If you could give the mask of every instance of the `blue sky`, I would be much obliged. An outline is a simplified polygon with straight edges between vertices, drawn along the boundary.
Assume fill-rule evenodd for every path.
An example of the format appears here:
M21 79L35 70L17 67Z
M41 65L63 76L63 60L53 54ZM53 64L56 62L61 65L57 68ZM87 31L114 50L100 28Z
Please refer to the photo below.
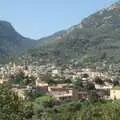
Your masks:
M49 35L62 29L66 29L72 26L73 25L80 23L81 20L91 14L103 8L108 6L118 0L0 0L0 18L1 20L5 20L11 22L12 24L18 32L27 37L33 38L36 39Z

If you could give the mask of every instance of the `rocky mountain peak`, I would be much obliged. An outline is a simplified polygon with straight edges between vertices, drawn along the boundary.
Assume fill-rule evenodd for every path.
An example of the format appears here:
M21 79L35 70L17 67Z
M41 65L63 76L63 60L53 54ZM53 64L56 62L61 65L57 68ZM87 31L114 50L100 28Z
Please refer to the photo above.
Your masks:
M120 18L120 0L119 1L111 5L110 7L106 8L103 9L93 14L82 20L80 24L82 27L83 28L95 27L96 28L103 26L111 26L113 27L120 26L120 22L119 24Z
M116 2L106 9L111 10L117 12L119 12L120 10L120 0L117 2Z

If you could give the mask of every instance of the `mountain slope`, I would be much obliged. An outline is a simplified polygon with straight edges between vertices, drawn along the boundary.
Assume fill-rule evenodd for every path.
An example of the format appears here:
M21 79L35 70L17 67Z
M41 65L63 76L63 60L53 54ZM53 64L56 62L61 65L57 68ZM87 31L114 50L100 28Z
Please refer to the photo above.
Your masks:
M23 50L27 48L29 48L33 46L34 44L35 46L35 41L32 40L28 38L26 38L21 35L15 31L15 30L9 22L5 21L0 21L0 58L3 57L7 56L16 55L18 54Z
M32 58L37 60L41 59L43 61L49 62L53 62L62 63L60 62L67 63L77 60L77 62L83 63L86 62L91 63L99 61L103 61L106 60L110 62L116 62L120 61L120 12L120 2L116 2L116 3L107 8L101 10L97 12L82 20L80 24L76 25L65 31L59 37L59 39L55 39L42 46L37 47L33 49L28 52L31 57Z
M39 44L38 45L42 44L46 44L50 42L51 41L53 41L61 38L65 32L65 30L60 30L62 31L59 31L49 36L45 37L42 38L37 41Z

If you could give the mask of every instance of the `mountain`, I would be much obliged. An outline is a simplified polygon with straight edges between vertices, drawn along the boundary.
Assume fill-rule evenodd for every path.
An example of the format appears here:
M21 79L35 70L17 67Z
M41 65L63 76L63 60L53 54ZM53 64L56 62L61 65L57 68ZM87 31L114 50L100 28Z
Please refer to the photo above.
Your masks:
M47 44L48 42L56 40L61 38L61 35L62 37L65 32L65 30L60 30L62 31L59 31L49 36L41 38L36 42L40 43L37 45L42 44Z
M75 25L68 29L63 31L62 33L53 38L51 36L43 39L46 41L47 39L47 43L43 45L38 46L35 48L29 50L28 53L30 57L31 55L31 59L38 60L45 62L66 63L76 62L79 63L87 63L91 64L92 63L104 61L113 62L119 62L120 60L120 2L116 2L109 7L101 10L89 16L81 21L80 24Z
M35 41L28 38L26 38L21 35L17 32L16 31L10 23L6 21L2 21L1 19L0 24L0 58L8 56L17 55L22 51L27 48L31 48L34 44L35 45L36 42Z

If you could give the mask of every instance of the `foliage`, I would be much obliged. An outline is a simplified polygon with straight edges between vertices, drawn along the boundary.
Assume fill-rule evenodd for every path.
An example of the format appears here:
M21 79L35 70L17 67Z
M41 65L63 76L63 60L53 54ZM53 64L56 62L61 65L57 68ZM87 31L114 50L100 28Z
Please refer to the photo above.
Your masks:
M120 110L119 112L120 106L120 101L116 101L112 102L111 101L95 102L94 104L94 100L92 103L86 102L75 101L67 102L59 102L49 96L43 96L38 98L32 102L30 101L23 101L18 98L10 89L9 86L5 85L0 85L0 120L46 120L44 119L49 120L119 120L120 114Z
M11 84L16 84L22 86L29 85L34 86L35 84L35 79L32 75L31 77L25 76L23 72L19 72L14 75L11 75L9 81L7 81Z
M31 90L27 92L26 95L29 100L32 101L36 100L37 98L45 96L45 94L43 93L39 93L41 92L36 90L34 91Z
M10 89L7 85L0 85L0 120L14 120L12 119L19 120L23 120L24 116L23 108L23 104L21 100L19 100L19 99Z
M78 78L77 81L76 80L73 84L73 88L79 90L83 90L84 88L84 86L82 80Z
M107 101L109 102L103 102L91 103L93 104L89 103L76 101L72 101L72 102L63 103L58 105L56 105L49 109L50 108L46 108L46 110L44 114L39 114L44 112L41 109L38 113L38 118L35 119L40 119L44 120L46 118L48 120L119 120L120 114L120 110L119 112L120 107L120 103L118 102L114 102L114 103Z
M19 55L18 54L20 55L21 52L27 48L29 48L36 44L36 41L34 41L28 38L26 38L21 35L17 32L15 30L11 24L9 22L1 20L0 23L0 29L1 27L0 32L0 58L4 59L3 58L3 57L15 55ZM1 62L3 62L5 61L0 59Z
M96 76L94 80L96 84L104 85L104 81L98 76Z
M80 117L81 120L119 120L120 110L119 112L120 106L120 104L118 103L113 103L109 102L104 104L99 103L92 105L92 104L90 105L86 108L82 110Z

